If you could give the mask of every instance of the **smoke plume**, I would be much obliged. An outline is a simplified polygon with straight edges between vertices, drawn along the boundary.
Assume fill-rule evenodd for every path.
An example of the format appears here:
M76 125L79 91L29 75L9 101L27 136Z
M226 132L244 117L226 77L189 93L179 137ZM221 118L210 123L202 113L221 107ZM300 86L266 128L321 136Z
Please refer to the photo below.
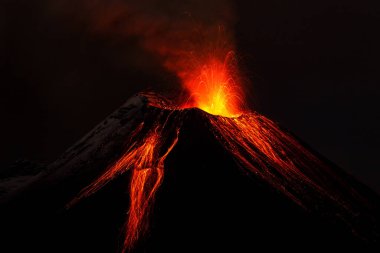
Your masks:
M194 0L189 1L149 0L136 1L126 0L83 0L76 3L75 9L67 8L63 5L55 8L70 9L78 16L84 19L90 33L116 40L129 39L135 40L141 48L156 55L161 61L163 66L169 71L173 73L181 80L182 86L191 96L196 97L201 93L212 93L209 87L205 90L195 86L203 81L198 78L205 73L209 76L211 71L226 72L218 76L217 82L229 82L233 80L234 93L240 93L240 87L234 83L241 83L237 69L234 54L235 50L232 29L235 22L232 5L226 0L218 1L214 0L210 1ZM240 96L237 102L235 97L228 103L232 104L241 103ZM197 104L206 103L205 101L197 101ZM187 106L196 106L190 102ZM208 69L211 64L213 69Z

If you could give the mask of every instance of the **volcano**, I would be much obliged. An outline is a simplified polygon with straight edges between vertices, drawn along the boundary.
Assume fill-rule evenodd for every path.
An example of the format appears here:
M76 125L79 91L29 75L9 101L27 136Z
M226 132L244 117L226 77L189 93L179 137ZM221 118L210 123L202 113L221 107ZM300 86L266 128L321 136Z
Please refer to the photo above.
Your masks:
M310 149L293 135L265 117L255 112L245 113L235 117L216 116L197 108L175 108L167 100L151 93L137 95L129 100L51 164L32 169L33 165L20 164L13 172L3 178L0 185L1 213L1 252L21 252L25 251L48 252L162 252L213 251L230 250L234 252L245 252L263 248L267 250L279 249L296 251L333 249L371 251L379 248L379 199L376 194L329 161Z

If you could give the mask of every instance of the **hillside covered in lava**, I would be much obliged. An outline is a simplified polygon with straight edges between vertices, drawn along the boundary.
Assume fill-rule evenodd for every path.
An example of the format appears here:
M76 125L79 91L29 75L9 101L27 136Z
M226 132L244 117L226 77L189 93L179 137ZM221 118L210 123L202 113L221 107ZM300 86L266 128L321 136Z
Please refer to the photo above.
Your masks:
M219 251L229 249L235 252L244 252L264 248L268 250L278 249L298 251L309 249L357 249L369 251L379 246L379 199L377 195L327 160L305 146L301 141L269 119L255 112L248 112L236 117L215 116L197 108L175 108L162 98L152 94L142 94L134 97L107 118L53 163L33 169L22 164L14 173L4 178L0 184L2 252L18 252L26 250L35 250L39 252L114 252L118 251L147 252Z

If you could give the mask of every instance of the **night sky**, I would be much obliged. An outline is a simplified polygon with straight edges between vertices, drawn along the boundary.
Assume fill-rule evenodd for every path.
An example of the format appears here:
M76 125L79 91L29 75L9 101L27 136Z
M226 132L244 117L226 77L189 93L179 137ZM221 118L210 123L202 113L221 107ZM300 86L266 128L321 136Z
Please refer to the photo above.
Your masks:
M380 146L380 116L380 76L379 72L380 52L380 6L374 1L335 0L323 1L294 1L262 0L258 1L233 1L234 17L233 32L236 40L237 52L244 76L249 80L249 101L254 109L274 120L295 134L317 151L380 193ZM136 38L94 34L84 13L76 9L76 1L47 1L13 0L2 2L0 9L0 98L2 119L0 169L7 167L19 158L47 162L53 160L135 93L147 89L166 91L178 86L177 78L162 67L160 59L140 46ZM193 1L185 1L189 12L199 10L191 7ZM211 14L214 9L211 3L219 4L214 0L205 6Z

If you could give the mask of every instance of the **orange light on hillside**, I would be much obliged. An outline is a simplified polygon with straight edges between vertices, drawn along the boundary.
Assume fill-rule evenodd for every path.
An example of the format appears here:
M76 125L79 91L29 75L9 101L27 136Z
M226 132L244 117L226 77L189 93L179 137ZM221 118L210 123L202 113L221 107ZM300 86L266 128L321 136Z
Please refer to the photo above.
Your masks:
M165 138L162 137L163 126L157 122L154 127L143 139L132 142L128 150L98 178L80 192L78 196L71 201L66 207L72 206L82 199L91 195L98 191L116 177L132 169L132 177L130 183L130 207L126 224L125 233L125 237L122 252L126 252L133 247L139 237L147 231L149 222L148 215L154 201L156 192L162 182L164 174L164 162L167 156L177 143L178 139L179 129L176 133L177 135L166 149L165 153L160 155L159 152ZM134 136L140 134L143 127L141 123L131 135Z

